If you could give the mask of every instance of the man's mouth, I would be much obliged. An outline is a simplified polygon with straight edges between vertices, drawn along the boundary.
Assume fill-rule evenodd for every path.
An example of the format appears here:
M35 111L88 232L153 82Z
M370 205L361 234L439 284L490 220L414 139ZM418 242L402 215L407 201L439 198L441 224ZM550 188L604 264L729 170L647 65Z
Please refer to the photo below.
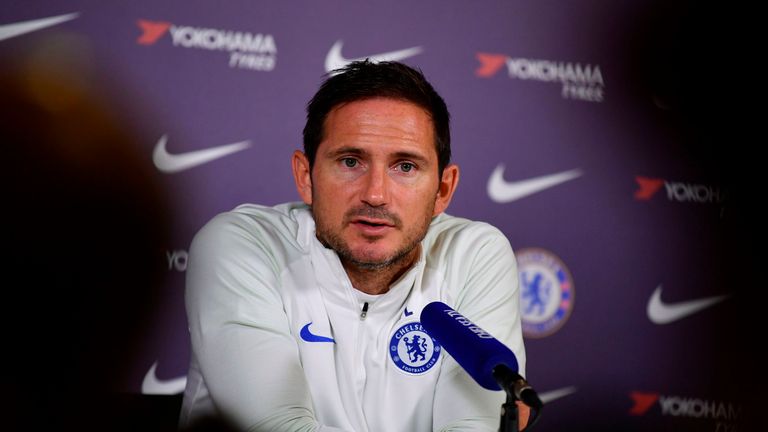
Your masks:
M381 219L357 218L351 221L351 225L368 235L379 235L383 234L390 229L394 227L393 223L387 220Z
M376 227L385 226L389 227L393 227L394 225L393 223L387 220L379 219L358 218L352 221L353 223L367 226Z

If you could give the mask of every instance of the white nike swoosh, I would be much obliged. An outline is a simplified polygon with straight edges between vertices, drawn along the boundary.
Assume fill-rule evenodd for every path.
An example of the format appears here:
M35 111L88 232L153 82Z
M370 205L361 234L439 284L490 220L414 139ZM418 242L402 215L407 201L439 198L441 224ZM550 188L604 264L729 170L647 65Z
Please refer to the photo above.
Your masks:
M679 320L713 305L726 299L729 295L716 296L681 302L672 304L668 303L665 304L661 299L662 285L660 284L653 293L647 305L647 313L649 320L656 324L667 324Z
M546 392L540 393L539 396L540 400L545 404L569 395L575 393L577 390L577 388L572 386L570 387L566 387Z
M151 395L172 395L182 393L184 390L186 385L187 377L185 376L180 377L169 380L159 380L156 375L157 362L155 362L148 371L143 380L141 390L142 394Z
M537 177L519 181L507 182L503 179L504 168L504 164L499 164L492 173L487 184L487 192L492 201L499 203L508 203L536 193L581 176L584 173L579 169L575 169L558 173Z
M72 13L68 14L45 18L9 24L0 25L0 41L53 26L63 22L69 21L78 17L80 13Z
M211 148L179 154L169 154L166 149L167 135L163 135L157 143L154 149L153 156L153 161L157 169L165 173L175 173L204 164L250 147L250 141L243 141Z
M341 53L343 44L343 40L338 40L331 48L328 53L325 60L325 70L329 73L336 69L341 68L354 61L361 61L367 58L372 62L393 61L399 61L420 53L424 50L420 47L415 47L399 50L351 59L344 58Z

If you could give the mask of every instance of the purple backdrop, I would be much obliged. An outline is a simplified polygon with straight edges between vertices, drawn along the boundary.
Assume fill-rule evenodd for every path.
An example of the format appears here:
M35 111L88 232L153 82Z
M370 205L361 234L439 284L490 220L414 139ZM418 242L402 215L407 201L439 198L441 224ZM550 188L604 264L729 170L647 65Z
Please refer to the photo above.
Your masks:
M758 335L752 316L762 311L749 289L759 280L753 253L751 207L738 200L753 193L748 179L731 168L742 160L738 141L728 136L726 98L712 92L707 53L730 42L707 31L720 12L702 5L584 0L577 2L389 2L385 3L234 1L224 3L179 1L120 4L105 2L11 2L0 10L0 51L14 54L59 44L76 51L102 84L128 107L123 113L141 126L147 161L163 173L175 213L173 239L160 258L168 264L168 277L162 293L162 313L153 318L157 329L135 361L129 392L176 393L182 389L190 352L183 298L187 247L194 233L212 216L244 202L271 204L298 199L289 170L290 153L300 147L305 105L329 67L353 59L387 54L422 69L446 100L451 110L454 160L461 168L461 183L449 213L493 223L506 234L515 250L559 259L557 268L526 254L523 306L534 329L552 313L553 328L526 337L529 381L549 400L540 431L569 430L581 425L618 430L737 430L750 406L761 406L763 380L755 380L758 360L748 347ZM546 275L544 286L531 283L534 274ZM547 304L549 312L535 309L535 298Z

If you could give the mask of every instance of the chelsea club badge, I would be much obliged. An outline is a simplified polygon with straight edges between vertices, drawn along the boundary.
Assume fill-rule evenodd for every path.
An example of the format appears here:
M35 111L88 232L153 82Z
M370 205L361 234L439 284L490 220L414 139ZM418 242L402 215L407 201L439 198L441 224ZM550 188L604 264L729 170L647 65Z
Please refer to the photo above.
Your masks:
M568 269L561 259L550 251L540 248L524 248L516 252L520 282L521 296L521 309L523 333L525 337L541 338L553 334L565 324L573 310L575 293L573 279Z
M427 334L419 322L411 322L403 325L394 332L389 344L389 353L392 360L398 368L408 374L417 375L423 374L430 370L437 362L440 356L441 348L437 341Z

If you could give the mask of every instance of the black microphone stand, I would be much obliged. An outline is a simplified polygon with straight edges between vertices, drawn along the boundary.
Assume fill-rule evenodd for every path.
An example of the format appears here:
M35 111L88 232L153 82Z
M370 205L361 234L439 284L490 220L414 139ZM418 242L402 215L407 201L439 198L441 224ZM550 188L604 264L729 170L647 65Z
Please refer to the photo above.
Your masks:
M500 423L499 432L519 432L519 414L516 402L519 400L535 410L535 417L530 418L527 426L524 430L530 429L538 419L542 406L541 402L533 390L519 375L504 364L500 364L493 368L492 373L496 381L506 394L506 400L501 409Z
M499 429L499 432L519 432L519 414L516 402L515 401L510 392L507 392L506 401L501 408L501 417Z
M492 372L493 375L499 385L506 392L506 400L501 409L500 423L499 432L518 432L519 428L519 415L516 402L517 398L513 391L512 384L517 374L511 371L507 366L502 364L495 367Z

